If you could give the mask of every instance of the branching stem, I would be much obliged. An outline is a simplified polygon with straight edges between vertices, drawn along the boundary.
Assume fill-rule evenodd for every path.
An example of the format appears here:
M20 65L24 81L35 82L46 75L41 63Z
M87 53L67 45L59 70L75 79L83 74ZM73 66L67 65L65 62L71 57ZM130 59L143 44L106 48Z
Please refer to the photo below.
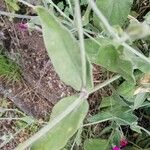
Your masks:
M150 59L145 56L133 48L127 44L128 43L122 42L122 41L118 35L113 29L110 24L109 24L107 20L102 13L100 9L99 10L93 0L89 0L89 3L91 7L95 13L102 22L105 27L110 34L114 39L115 40L121 45L123 46L130 51L138 56L142 59L149 63L150 65Z

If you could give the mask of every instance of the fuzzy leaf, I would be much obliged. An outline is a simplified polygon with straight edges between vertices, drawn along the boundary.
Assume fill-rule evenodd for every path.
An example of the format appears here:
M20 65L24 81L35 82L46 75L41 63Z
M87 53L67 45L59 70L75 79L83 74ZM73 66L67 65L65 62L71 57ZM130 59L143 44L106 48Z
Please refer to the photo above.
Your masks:
M111 44L105 45L105 44L99 48L99 53L97 57L96 64L98 64L109 70L113 72L116 72L120 74L123 78L132 83L135 83L135 81L133 73L133 68L132 64L129 60L124 57L123 52L123 48L121 47L117 49L112 45Z
M109 149L109 144L108 140L100 139L87 139L84 143L84 150L109 150L110 148Z
M123 25L123 24L127 19L127 17L130 11L133 1L134 0L97 0L96 2L97 6L101 11L103 14L108 20L111 25ZM95 14L94 19L94 20L98 21L98 18Z
M85 117L88 111L88 104L86 100L79 106L79 107L75 109L66 117L57 125L49 132L44 136L33 144L31 150L59 150L63 148L67 143L68 140L72 137L82 124ZM69 105L78 97L74 96L70 96L72 97L67 97L58 102L54 107L52 111L51 117L50 121L53 121L53 117L54 118L64 111L67 107Z
M112 120L117 122L118 124L123 125L129 125L137 121L137 117L133 114L130 112L127 111L129 110L125 107L117 106L115 108L115 106L109 109L104 110L106 111L101 111L101 112L89 118L88 117L88 121L92 123L95 122L99 122L99 123Z
M103 111L99 113L89 118L88 117L88 121L92 123L93 122L100 122L98 123L104 122L110 120L114 119L113 118L113 114L112 116L111 112L107 111Z
M134 110L140 108L138 107L142 107L141 106L144 102L146 99L148 95L147 93L140 93L136 95L134 102L134 107L133 108Z
M45 8L38 6L40 7L36 7L37 12L40 18L42 26L43 34L45 45L52 62L56 72L57 72L62 81L68 85L72 86L75 89L79 91L80 90L81 90L82 83L81 74L81 66L80 53L79 46L77 42L70 32L63 26L62 26L54 16L54 15L49 13Z
M138 69L145 73L150 73L150 63L149 63L137 56L131 52L126 50L124 50L124 54L126 58L127 56L128 60L130 60L134 67L134 69Z

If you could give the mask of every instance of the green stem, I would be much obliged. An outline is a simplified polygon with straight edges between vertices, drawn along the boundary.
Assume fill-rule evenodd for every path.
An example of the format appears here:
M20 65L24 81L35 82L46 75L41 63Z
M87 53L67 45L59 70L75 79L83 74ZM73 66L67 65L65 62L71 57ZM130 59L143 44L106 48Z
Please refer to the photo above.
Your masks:
M35 134L30 138L27 140L22 144L18 146L15 150L23 150L31 145L36 141L39 139L48 132L52 129L61 121L76 108L84 101L83 95L80 96L80 97L75 100L72 104L67 107L69 108L65 108L67 109L51 121L44 127Z
M115 40L127 49L131 51L133 53L140 57L140 58L144 60L150 64L150 59L145 56L130 46L124 42L122 42L122 41L116 32L114 32L113 28L111 26L108 22L107 20L102 13L101 10L99 10L93 0L89 0L89 3L91 7L95 13L102 22L105 27L110 34L114 39Z
M44 135L51 130L61 121L75 109L87 98L87 94L86 96L85 93L81 93L79 98L75 100L72 104L67 107L66 110L59 115L50 122L49 121L45 127L44 127L34 135L31 137L26 141L22 144L18 146L15 150L23 150L28 147L32 145L33 143L39 139ZM105 86L106 86L112 82L115 81L114 79L118 80L117 79L119 78L116 78L112 79L114 80L110 79L103 83L94 90L93 91L96 91L96 89L100 90L99 89L104 87ZM89 94L93 92L91 91L91 92Z
M82 87L85 88L86 86L86 56L85 52L84 37L83 30L82 26L81 13L79 2L79 0L74 0L75 6L75 19L78 31L80 44L80 52L81 56L82 70L82 80L83 84Z
M93 125L97 124L108 121L115 119L112 117L98 121L86 124L85 124L81 127L84 127Z
M139 128L145 132L150 136L150 131L149 131L144 128L140 126L138 126Z
M23 19L21 18L26 19L30 19L35 18L33 16L23 15L11 13L3 11L0 11L0 15L6 16L9 17L13 17L20 18Z
M11 120L9 121L14 120L22 120L22 118L0 118L0 122L2 120Z
M95 13L102 22L104 25L107 31L112 35L114 39L118 39L119 41L119 37L118 36L114 31L110 25L107 20L102 13L97 7L93 0L89 0L89 4Z
M100 89L106 86L107 85L108 85L121 77L120 75L117 75L113 77L112 78L107 80L100 84L96 86L95 87L93 90L91 90L89 94L91 94Z
M89 4L85 12L83 18L82 16L83 24L85 27L89 22L89 16L91 12L91 8Z
M73 14L73 10L70 0L67 0L67 1L69 5L70 13Z
M29 7L34 8L35 6L23 0L17 0L23 4L28 6Z
M52 2L52 0L48 0L51 5L65 18L70 22L73 24L73 21L60 9L57 5Z

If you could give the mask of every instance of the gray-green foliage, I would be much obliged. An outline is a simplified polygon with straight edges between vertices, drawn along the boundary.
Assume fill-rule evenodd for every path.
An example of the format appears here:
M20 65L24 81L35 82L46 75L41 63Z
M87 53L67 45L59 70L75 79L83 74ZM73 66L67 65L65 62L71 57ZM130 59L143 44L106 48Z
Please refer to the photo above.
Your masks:
M109 145L109 141L104 139L87 139L84 143L84 150L109 150L110 149Z
M40 23L38 22L42 27L43 36L46 48L50 58L57 73L62 81L76 90L79 91L84 88L89 91L93 88L92 71L92 63L99 65L110 71L120 74L126 81L111 97L105 98L106 102L102 102L99 113L87 119L90 124L100 123L106 121L112 122L110 129L113 130L112 141L110 141L99 139L86 140L84 147L85 150L94 150L98 147L106 146L106 150L109 143L116 140L117 145L119 142L121 125L128 125L133 130L140 133L141 129L137 121L138 119L132 110L140 108L145 101L145 95L136 95L137 97L133 95L135 88L136 81L134 74L135 68L145 73L149 73L149 62L134 54L126 49L122 45L121 37L119 37L121 41L112 38L112 35L104 35L103 38L93 37L100 43L98 44L92 41L91 38L85 40L86 58L86 71L87 75L86 88L82 84L82 67L79 44L75 37L76 37L76 33L72 34L69 29L75 26L70 23L71 27L68 29L61 24L59 20L52 11L50 12L45 8L37 6L35 9L40 19ZM88 111L88 105L86 100L79 105L74 107L71 104L79 98L76 95L71 97L67 97L63 99L55 105L52 112L50 121L46 127L50 130L34 143L30 148L34 150L58 150L63 148L67 142L83 124L83 121ZM97 0L96 2L98 7L112 26L117 25L122 26L127 19L130 11L133 0ZM49 128L50 125L64 113L66 109L70 108L71 106L73 110L67 114L64 118L57 122L53 128ZM98 19L98 18L94 13L94 24L98 23L98 27L102 28L101 24L106 25ZM87 91L82 91L80 94L86 97ZM82 0L80 4L82 5L86 4L86 0ZM74 1L70 0L73 7L74 7ZM61 8L63 3L60 3ZM126 33L130 36L127 30ZM129 101L130 98L134 101ZM131 84L127 86L128 82ZM117 30L114 31L118 34Z
M133 1L134 0L122 0L124 1L120 0L96 0L97 7L98 7L107 19L111 25L123 25L123 24L127 19L127 17L130 11ZM95 14L94 16L94 21L98 27L99 27L101 23L100 22L97 16Z
M52 131L49 132L43 137L33 144L32 148L30 149L35 150L50 150L48 149L55 150L59 150L63 148L66 144L67 142L75 133L83 123L83 119L84 119L88 111L88 104L86 100L79 106L79 107L75 109L56 126L54 127ZM52 112L50 121L53 121L53 119L63 112L69 104L70 105L76 98L77 100L77 96L71 96L73 97L68 97L61 100L55 105Z
M37 7L37 11L41 21L43 34L45 45L47 49L49 55L56 71L62 81L71 86L75 89L79 91L80 91L82 86L81 72L81 64L80 51L79 46L76 40L72 35L71 32L62 25L60 23L53 14L48 13L46 9L41 7ZM91 66L88 60L87 61L88 66L87 69L87 73L88 83L87 88L91 88L93 85L92 81L91 72Z

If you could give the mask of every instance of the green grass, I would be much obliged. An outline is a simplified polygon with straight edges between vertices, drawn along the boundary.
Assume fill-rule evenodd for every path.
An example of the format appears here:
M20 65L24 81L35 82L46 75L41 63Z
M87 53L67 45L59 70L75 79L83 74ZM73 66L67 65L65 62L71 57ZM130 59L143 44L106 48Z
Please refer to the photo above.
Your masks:
M20 69L18 65L14 62L5 56L1 54L0 55L0 77L4 77L4 78L8 80L6 81L19 81L21 78Z

